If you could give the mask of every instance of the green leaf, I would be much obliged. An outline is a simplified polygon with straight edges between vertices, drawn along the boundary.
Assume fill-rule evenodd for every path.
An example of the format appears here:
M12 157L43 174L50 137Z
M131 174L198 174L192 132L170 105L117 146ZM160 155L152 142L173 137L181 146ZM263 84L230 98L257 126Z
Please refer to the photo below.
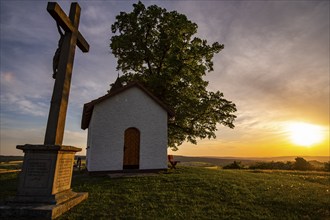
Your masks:
M193 36L197 33L198 25L188 20L186 16L175 11L168 12L166 9L153 5L146 8L143 3L133 4L133 11L129 13L121 12L116 18L115 23L110 27L114 35L111 39L110 47L117 60L117 69L125 73L121 77L122 82L139 81L165 103L175 111L175 120L169 120L168 127L168 144L172 149L176 149L186 140L196 145L197 139L216 138L217 123L234 129L234 124L236 108L235 104L223 98L223 94L219 92L207 92L208 82L201 78L213 70L213 56L224 49L224 45L216 42L209 46L206 40Z

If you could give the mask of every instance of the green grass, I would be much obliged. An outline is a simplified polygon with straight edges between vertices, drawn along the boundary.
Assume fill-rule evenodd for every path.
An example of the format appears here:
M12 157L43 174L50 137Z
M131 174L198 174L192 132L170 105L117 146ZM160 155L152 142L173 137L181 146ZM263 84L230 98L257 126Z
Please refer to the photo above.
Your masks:
M111 178L107 176L97 177L92 177L82 172L76 172L73 178L73 190L77 192L89 192L89 198L63 215L58 219L330 219L330 178L329 173L313 172L279 171L224 170L179 166L177 170L152 176L117 178ZM17 174L1 174L0 182L1 186L0 193L0 199L16 194Z

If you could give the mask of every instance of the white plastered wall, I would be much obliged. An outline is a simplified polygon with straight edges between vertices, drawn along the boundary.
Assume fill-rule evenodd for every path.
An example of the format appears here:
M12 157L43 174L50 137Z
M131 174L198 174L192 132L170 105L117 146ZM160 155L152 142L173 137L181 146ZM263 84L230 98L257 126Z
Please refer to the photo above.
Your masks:
M114 171L123 169L123 159L124 133L127 128L134 127L140 131L140 169L163 169L167 168L167 112L152 99L147 94L137 87L133 87L100 103L95 105L88 130L88 143L89 148L87 152L88 162L87 171Z

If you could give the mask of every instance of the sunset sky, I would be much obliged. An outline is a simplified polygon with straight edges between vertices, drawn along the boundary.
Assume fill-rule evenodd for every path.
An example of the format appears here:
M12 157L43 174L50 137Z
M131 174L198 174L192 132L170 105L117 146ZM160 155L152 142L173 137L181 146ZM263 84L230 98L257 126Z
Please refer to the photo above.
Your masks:
M208 89L214 91L219 90L224 93L225 98L234 102L237 106L237 118L234 130L219 125L216 139L198 141L197 146L185 142L174 154L192 156L224 156L247 157L288 156L329 156L329 150L329 27L329 1L182 1L143 1L146 6L156 4L170 11L175 10L185 15L199 26L197 36L207 40L210 44L216 41L225 45L225 49L214 57L214 70L204 78L210 82ZM52 72L52 59L57 46L59 36L54 19L46 11L47 1L20 1L0 0L0 23L0 43L1 55L0 66L1 92L0 111L1 138L0 155L22 155L21 151L14 148L19 144L39 144L43 143L53 85ZM104 95L117 77L116 60L110 51L111 25L120 11L131 12L134 1L78 1L81 7L80 31L90 45L90 53L82 53L77 47L75 58L64 140L63 144L84 148L81 154L85 154L87 130L81 130L80 126L83 104ZM70 6L69 1L58 1L63 10L68 14Z

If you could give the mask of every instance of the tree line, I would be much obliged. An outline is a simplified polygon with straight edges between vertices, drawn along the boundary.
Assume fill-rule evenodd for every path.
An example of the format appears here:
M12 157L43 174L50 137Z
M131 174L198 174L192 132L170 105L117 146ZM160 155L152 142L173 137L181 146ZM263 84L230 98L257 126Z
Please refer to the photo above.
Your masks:
M223 167L223 169L246 169L244 168L253 169L259 169L280 170L299 170L306 171L310 170L325 171L330 172L330 160L329 162L325 162L323 167L317 167L313 165L312 164L301 157L297 157L294 162L289 161L287 162L279 162L281 161L273 162L275 161L267 162L258 162L248 167L246 167L239 161L234 161L234 162Z

